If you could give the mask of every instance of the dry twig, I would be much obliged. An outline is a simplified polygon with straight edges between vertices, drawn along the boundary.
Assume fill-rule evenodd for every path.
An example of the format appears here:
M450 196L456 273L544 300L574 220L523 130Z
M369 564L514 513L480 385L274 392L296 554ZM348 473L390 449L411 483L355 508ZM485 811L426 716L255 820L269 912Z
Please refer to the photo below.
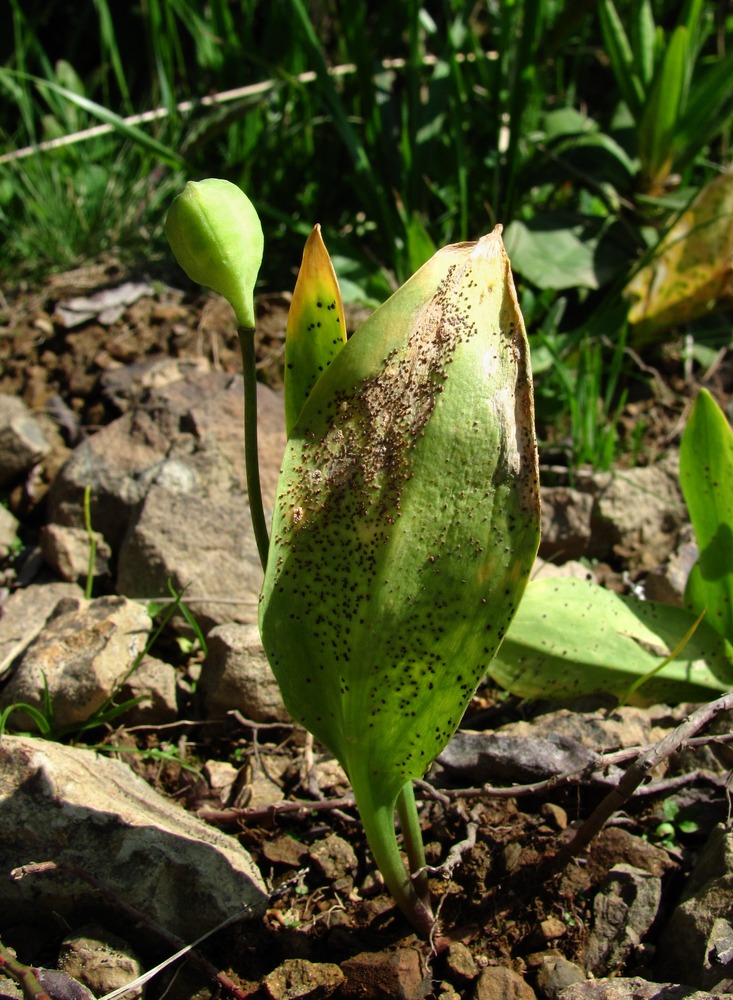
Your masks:
M733 709L733 693L730 693L699 708L660 741L646 750L629 767L619 782L603 800L578 830L574 838L558 852L552 863L553 872L559 871L591 841L612 814L624 805L654 768L676 751L721 713Z

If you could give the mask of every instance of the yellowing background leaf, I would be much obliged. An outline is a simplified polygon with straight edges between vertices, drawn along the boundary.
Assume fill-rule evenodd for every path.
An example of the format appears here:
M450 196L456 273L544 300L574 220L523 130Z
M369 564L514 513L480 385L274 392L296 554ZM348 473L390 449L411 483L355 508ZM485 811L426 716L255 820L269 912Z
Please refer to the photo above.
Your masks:
M628 284L623 294L632 301L629 316L636 340L649 341L662 331L701 316L726 300L733 298L733 169L729 168L704 188L663 239L650 263L641 269Z

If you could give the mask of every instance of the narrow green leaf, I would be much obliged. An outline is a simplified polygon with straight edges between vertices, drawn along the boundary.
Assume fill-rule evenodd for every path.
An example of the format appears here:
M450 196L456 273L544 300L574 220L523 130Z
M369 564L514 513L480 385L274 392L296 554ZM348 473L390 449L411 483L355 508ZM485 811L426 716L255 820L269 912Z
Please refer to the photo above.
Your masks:
M638 689L670 663L679 658L680 655L700 625L704 616L704 612L701 612L693 623L671 652L667 655L648 673L637 678L631 685L620 704L627 704Z
M42 737L47 738L51 736L52 727L48 717L36 706L23 702L18 702L7 706L0 714L0 737L7 731L8 720L15 712L25 713L28 718L32 719L36 726Z
M639 154L641 162L642 183L647 190L653 189L664 182L670 171L673 163L674 142L688 70L689 35L686 28L679 27L674 31L661 63L657 68L649 97L638 130Z
M638 122L642 115L645 98L644 88L635 70L634 58L630 43L622 22L612 0L600 0L599 11L602 34L607 53L615 79L621 94L634 119Z
M644 89L648 90L654 75L656 43L656 28L650 0L642 0L632 6L631 17L631 38L633 49L634 69Z
M703 148L728 125L733 117L733 51L717 60L705 71L694 78L686 104L679 117L673 139L676 169L681 169L690 164Z
M733 434L725 416L707 390L701 389L695 402L682 438L680 452L680 480L698 545L699 557L689 578L685 595L688 604L695 613L706 611L705 622L729 640L733 640Z
M321 236L320 226L316 225L307 240L287 320L285 348L285 380L284 384L286 431L289 436L306 401L317 381L346 342L346 325L339 285L332 263Z
M71 103L84 110L100 121L111 125L116 133L152 153L165 163L173 167L186 169L185 160L177 153L137 127L128 123L120 116L94 101L58 85L52 81L26 75L38 88L49 90L66 99Z
M688 0L683 11L681 21L688 31L691 39L695 39L699 30L700 18L703 8L703 0Z

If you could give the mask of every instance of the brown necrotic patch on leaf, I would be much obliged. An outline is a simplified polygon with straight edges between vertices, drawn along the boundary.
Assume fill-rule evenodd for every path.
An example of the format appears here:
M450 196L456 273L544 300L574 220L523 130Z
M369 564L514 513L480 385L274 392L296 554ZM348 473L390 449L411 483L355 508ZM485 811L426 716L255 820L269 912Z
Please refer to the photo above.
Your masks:
M337 392L329 408L327 433L319 441L307 431L303 455L311 470L280 499L285 526L289 520L291 529L307 530L314 515L340 520L350 516L369 516L387 523L399 515L401 488L411 476L411 453L429 420L448 375L448 367L458 344L471 338L477 332L468 306L460 307L450 293L455 281L455 266L450 269L434 297L418 315L404 351L392 350L384 361L383 369L349 391Z

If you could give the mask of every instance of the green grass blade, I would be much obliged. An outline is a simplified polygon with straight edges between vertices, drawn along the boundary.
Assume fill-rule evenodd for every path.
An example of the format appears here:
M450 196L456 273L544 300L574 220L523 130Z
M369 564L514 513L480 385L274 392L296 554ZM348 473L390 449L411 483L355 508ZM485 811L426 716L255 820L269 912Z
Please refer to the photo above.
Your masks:
M700 18L703 8L703 0L688 0L682 15L680 23L684 25L688 31L691 39L695 39L698 33L700 25Z
M689 35L685 27L677 27L672 36L661 63L658 67L646 107L638 129L639 152L643 182L647 188L652 188L666 178L672 166L675 133L680 113L688 69Z
M634 119L638 122L642 116L645 98L644 89L635 71L634 58L629 40L617 10L612 0L601 0L599 11L602 35L613 74L620 92Z
M507 223L512 219L518 183L520 144L524 131L524 120L530 101L537 94L537 69L535 56L542 25L544 6L542 0L524 0L522 13L521 35L516 50L515 78L512 85L509 103L509 141L506 155L505 180L501 208L502 222Z
M685 647L697 630L704 617L704 612L701 612L678 643L671 652L660 661L652 670L636 679L631 685L622 700L621 705L628 704L636 692L643 685L654 676L660 672L666 665L678 659Z
M656 28L650 0L642 0L633 6L631 14L631 35L633 55L634 70L644 90L648 89L654 76L656 41Z
M715 136L720 134L730 123L733 116L733 51L715 62L700 76L694 79L686 104L678 119L673 139L676 169L684 169Z
M96 10L99 22L100 40L102 51L108 53L115 81L119 89L124 107L130 112L132 111L132 102L122 59L115 32L113 17L107 0L94 0L94 6ZM106 98L108 101L110 95L106 94Z
M331 113L334 125L351 159L355 173L355 188L362 192L382 231L382 241L394 249L395 241L394 225L388 209L388 203L384 192L380 190L366 150L354 129L329 71L320 42L316 34L303 0L290 0L290 4L303 41L312 58L323 98Z
M87 112L99 120L112 126L117 134L135 143L172 167L185 168L185 161L172 149L164 145L135 126L129 124L120 116L94 101L58 85L50 80L46 80L27 74L21 75L31 81L42 91L46 90L61 97Z
M51 736L52 727L48 717L36 706L23 702L18 702L7 706L0 714L0 737L7 731L8 721L14 712L23 712L34 721L42 737L47 738Z

